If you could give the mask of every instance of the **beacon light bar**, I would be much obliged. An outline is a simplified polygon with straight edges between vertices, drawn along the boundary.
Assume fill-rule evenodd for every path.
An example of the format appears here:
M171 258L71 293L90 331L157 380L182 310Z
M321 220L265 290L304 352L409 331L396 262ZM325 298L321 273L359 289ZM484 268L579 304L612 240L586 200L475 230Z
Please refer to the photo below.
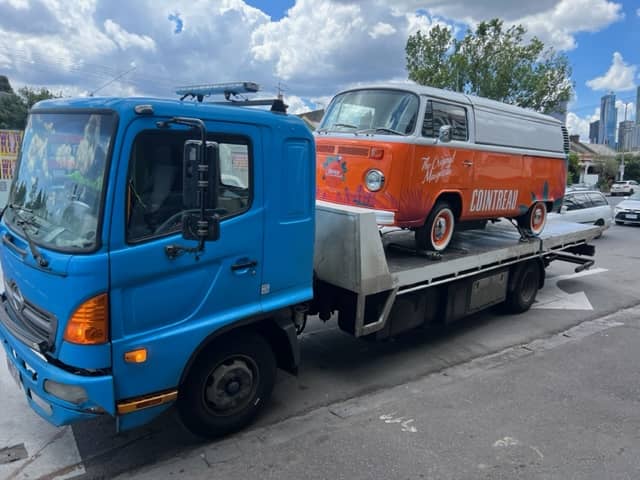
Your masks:
M229 82L231 83L209 84L197 85L178 87L175 93L184 97L189 96L198 97L202 97L211 95L222 94L228 97L232 95L237 95L243 93L254 93L259 91L259 84L252 82Z

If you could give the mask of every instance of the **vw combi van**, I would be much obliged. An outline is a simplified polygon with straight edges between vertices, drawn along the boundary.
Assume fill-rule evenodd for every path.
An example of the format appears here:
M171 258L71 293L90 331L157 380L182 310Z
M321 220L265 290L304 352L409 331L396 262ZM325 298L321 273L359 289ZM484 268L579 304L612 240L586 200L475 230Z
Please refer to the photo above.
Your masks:
M501 217L512 219L524 236L537 236L543 231L549 211L560 209L565 188L569 142L565 126L553 117L488 99L428 87L407 84L364 86L340 92L332 100L315 135L317 154L317 198L325 201L374 209L379 226L395 226L414 230L417 247L423 250L443 251L448 246L456 228L467 228Z

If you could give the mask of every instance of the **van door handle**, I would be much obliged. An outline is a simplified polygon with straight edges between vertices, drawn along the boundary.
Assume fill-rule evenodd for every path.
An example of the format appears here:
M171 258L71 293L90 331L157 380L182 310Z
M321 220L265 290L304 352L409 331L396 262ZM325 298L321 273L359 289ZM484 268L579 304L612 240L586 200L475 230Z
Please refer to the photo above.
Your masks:
M244 261L240 262L242 263L237 263L232 265L231 268L232 271L246 270L255 268L257 266L258 262L254 260L248 260Z
M469 160L465 160L464 162L463 160L463 165L467 166L468 167L473 165L473 162Z

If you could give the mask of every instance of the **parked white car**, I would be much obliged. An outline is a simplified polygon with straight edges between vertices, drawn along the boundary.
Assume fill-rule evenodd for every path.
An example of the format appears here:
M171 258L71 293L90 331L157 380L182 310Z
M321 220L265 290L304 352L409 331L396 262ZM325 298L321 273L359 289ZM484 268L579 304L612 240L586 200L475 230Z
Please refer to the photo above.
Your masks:
M640 190L638 182L631 180L625 181L617 181L612 184L610 192L612 196L621 195L630 195L636 192L640 192Z
M640 224L640 190L622 201L615 208L615 223L619 225L626 224L624 223Z
M566 220L572 222L599 225L603 231L609 228L613 220L614 213L612 208L603 194L598 191L585 191L579 190L573 191L567 190L563 202L560 213L549 213L550 219Z

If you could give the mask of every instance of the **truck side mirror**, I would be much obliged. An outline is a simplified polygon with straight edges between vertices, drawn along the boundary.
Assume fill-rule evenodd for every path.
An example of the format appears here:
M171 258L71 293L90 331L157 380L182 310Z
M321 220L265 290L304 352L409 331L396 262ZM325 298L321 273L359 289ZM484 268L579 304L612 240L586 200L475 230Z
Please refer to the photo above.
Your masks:
M219 151L217 142L207 142L204 151L200 140L187 140L184 145L183 160L183 207L182 232L183 238L197 240L201 239L210 241L217 240L220 234L219 223L219 217L216 211L218 199L219 169Z
M449 125L444 125L439 128L438 137L439 142L446 143L450 142L452 139L452 127Z

